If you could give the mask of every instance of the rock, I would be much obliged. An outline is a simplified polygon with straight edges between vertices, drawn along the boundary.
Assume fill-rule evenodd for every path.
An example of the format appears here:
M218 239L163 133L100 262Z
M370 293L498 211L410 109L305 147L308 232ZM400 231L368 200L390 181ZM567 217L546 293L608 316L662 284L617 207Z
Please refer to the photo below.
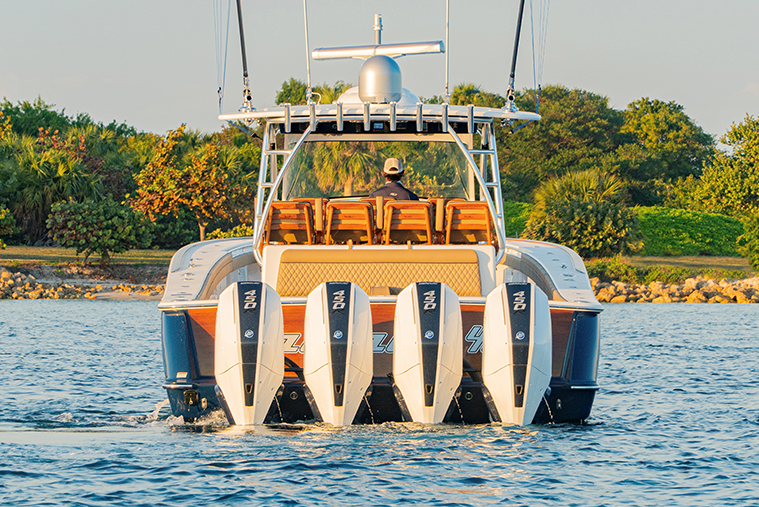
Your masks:
M703 293L699 290L695 290L690 293L686 299L686 303L706 303L708 300Z
M718 294L708 300L709 303L733 303L733 299L721 294Z
M617 295L610 300L610 303L623 303L627 302L627 296L623 295Z
M660 296L654 298L651 302L654 303L671 303L672 299L668 296L664 295L660 295Z

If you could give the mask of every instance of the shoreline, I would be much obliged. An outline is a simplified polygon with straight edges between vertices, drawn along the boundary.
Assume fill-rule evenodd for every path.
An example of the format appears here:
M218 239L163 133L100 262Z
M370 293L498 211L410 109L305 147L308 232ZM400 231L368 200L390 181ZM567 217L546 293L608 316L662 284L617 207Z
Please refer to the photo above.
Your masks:
M89 267L63 265L53 266L29 264L17 267L0 266L0 300L25 299L79 299L102 300L135 300L158 301L162 299L165 287L164 281L168 270L168 266L118 266L114 268ZM590 279L594 294L600 303L665 303L750 304L759 303L759 277L755 277L736 280L697 278L690 278L679 284L666 284L658 281L647 284L635 284L616 281L602 282L597 278Z
M168 267L137 267L128 271L133 271L126 279L109 278L119 272L109 269L74 266L55 266L27 265L18 267L0 266L0 300L39 299L79 299L102 300L149 300L159 301L163 296L165 283L139 283L137 277L153 280L157 270L167 271Z

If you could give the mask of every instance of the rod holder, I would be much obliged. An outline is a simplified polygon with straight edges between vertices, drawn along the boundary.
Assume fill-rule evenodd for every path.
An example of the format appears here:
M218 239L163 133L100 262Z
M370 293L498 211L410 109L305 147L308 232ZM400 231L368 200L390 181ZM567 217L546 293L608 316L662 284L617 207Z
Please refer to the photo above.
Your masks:
M422 132L423 128L423 118L422 109L423 105L420 101L416 105L416 128L417 132Z
M395 133L396 129L396 101L395 103L394 101L390 103L390 131Z
M364 102L363 109L363 115L364 131L370 131L371 127L370 105L368 102Z
M442 132L447 134L449 126L448 121L448 104L442 104Z
M474 105L470 104L467 107L467 125L469 135L474 133Z
M342 132L344 128L343 113L342 103L337 103L337 131Z
M309 105L310 122L312 130L315 129L316 125L316 115L315 106L317 105L312 102Z
M291 105L290 103L286 103L284 104L285 116L284 127L285 133L290 133L291 131Z

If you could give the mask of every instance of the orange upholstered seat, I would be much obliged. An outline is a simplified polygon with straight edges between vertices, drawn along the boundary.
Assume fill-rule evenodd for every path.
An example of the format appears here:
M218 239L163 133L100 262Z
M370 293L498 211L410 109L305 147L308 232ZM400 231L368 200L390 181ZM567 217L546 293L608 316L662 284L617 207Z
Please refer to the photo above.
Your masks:
M408 243L406 242L433 244L433 230L431 216L431 203L422 201L389 201L385 206L384 244L397 243Z
M373 244L375 224L373 215L372 204L366 201L352 202L340 202L330 201L327 205L325 232L326 244L343 244L347 242Z
M283 244L313 244L314 234L312 209L310 203L304 202L274 201L269 211L265 228L264 244L278 243Z
M493 222L486 202L480 201L451 201L446 204L446 244L479 244L484 243L493 244Z

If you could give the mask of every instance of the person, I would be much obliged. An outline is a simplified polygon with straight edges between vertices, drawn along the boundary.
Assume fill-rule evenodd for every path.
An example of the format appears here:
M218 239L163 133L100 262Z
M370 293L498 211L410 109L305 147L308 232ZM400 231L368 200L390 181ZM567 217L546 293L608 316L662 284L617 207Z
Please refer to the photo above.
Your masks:
M403 175L404 171L402 163L398 158L388 158L385 162L383 172L386 179L386 184L379 189L371 193L369 197L378 197L376 196L391 197L400 200L419 200L418 196L403 186L399 181Z

